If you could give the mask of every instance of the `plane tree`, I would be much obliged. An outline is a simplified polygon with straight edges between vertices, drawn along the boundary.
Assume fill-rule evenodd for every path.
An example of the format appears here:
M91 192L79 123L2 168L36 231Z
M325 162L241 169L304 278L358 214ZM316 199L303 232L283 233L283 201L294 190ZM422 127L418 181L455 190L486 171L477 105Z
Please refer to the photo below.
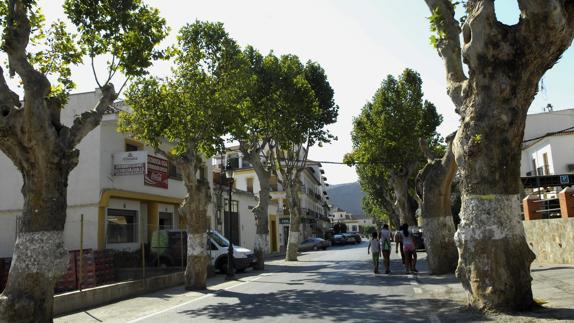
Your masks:
M300 62L299 58L293 55L284 55L279 59L280 75L278 82L279 91L276 97L277 111L273 117L273 141L272 158L276 172L280 175L281 183L286 193L287 206L290 214L290 223L286 257L287 261L296 261L300 236L301 216L301 203L299 194L302 190L301 175L305 169L309 167L308 158L309 149L316 144L321 145L337 139L324 127L335 122L338 115L338 108L334 100L334 92L329 83L324 69L316 62L309 61L304 65Z
M264 269L264 256L269 250L268 208L271 198L270 194L271 190L270 178L273 174L273 165L271 152L274 144L273 137L274 122L272 117L278 115L276 110L278 106L275 101L280 94L279 82L281 75L281 68L279 59L272 53L264 56L251 46L247 46L243 52L246 61L249 67L249 85L245 93L250 104L244 105L238 110L230 134L233 139L239 141L239 148L243 156L252 166L257 176L259 184L258 203L252 210L255 218L256 228L256 235L254 251L257 261L254 268L260 270Z
M196 21L183 27L179 32L174 50L175 64L172 75L163 79L148 77L135 80L126 93L126 102L131 108L131 112L120 114L120 129L155 148L157 152L170 160L181 173L187 193L180 207L180 213L185 216L188 235L187 266L185 272L185 288L189 290L201 290L206 288L207 270L210 260L207 250L207 232L209 224L208 206L211 201L211 190L207 170L206 159L225 150L223 136L228 133L237 109L243 104L248 104L243 89L248 82L246 64L239 46L227 33L221 23Z
M493 0L470 0L465 2L465 18L463 24L455 18L454 4L449 0L425 0L431 12L431 27L436 33L431 39L446 67L447 91L461 119L461 125L454 139L452 148L461 178L460 189L462 197L461 218L455 238L459 253L459 260L456 274L470 295L469 303L476 308L507 310L531 308L535 303L532 296L530 266L535 256L528 246L520 219L520 166L521 146L527 112L538 90L538 84L545 72L552 67L571 44L574 34L574 0L518 0L520 19L515 25L506 25L497 19Z
M420 168L423 157L419 147L419 137L432 146L436 145L440 139L435 129L442 121L442 117L437 113L434 105L428 101L423 100L422 81L418 73L410 69L406 69L397 79L391 75L384 80L371 101L364 106L359 116L355 118L352 135L353 145L353 151L346 155L346 162L350 164L356 163L361 184L365 187L367 192L372 192L392 216L395 209L399 216L399 222L411 225L416 225L415 213L409 201L413 191L409 189L409 183ZM394 207L390 206L388 189L392 189L394 199Z
M0 297L0 322L51 322L54 285L68 267L68 253L64 247L64 227L66 220L68 176L78 163L79 153L77 147L83 138L99 125L105 111L117 97L118 93L110 82L116 72L123 73L127 78L143 75L154 59L162 57L162 52L154 49L167 34L165 23L158 11L139 1L116 1L110 0L90 1L68 0L63 4L67 20L57 20L48 27L36 1L26 0L0 1L0 24L3 30L0 52L7 57L8 76L22 87L10 87L0 66L0 149L14 164L22 174L24 203L13 254L12 263L6 287ZM70 66L83 63L85 58L90 57L93 67L94 58L104 55L109 58L106 81L97 81L102 94L95 107L75 118L72 125L63 124L60 115L67 101L69 92L75 87Z

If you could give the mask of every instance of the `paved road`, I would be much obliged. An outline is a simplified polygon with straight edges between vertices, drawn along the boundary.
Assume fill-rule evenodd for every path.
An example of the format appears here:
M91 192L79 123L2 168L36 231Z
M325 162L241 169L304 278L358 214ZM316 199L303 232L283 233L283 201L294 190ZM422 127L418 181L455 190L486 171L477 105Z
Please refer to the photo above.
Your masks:
M335 247L325 251L309 252L301 255L298 262L288 263L280 260L267 263L265 272L245 275L237 281L221 283L207 293L190 295L174 292L161 292L61 318L55 322L120 322L188 322L242 321L259 322L330 322L335 321L358 322L378 322L390 320L420 322L439 322L432 308L438 305L431 299L426 299L414 276L405 274L399 259L392 260L392 275L373 275L366 248L367 242L358 245ZM160 304L154 306L144 304Z

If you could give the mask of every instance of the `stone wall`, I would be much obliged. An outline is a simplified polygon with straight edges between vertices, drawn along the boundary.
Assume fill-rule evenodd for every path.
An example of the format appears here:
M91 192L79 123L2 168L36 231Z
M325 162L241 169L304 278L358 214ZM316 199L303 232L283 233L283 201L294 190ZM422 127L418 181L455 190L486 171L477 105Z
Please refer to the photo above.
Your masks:
M540 264L544 263L561 264L574 264L574 218L559 218L555 219L546 219L527 221L523 221L523 224L527 238L528 244L536 255L536 262Z

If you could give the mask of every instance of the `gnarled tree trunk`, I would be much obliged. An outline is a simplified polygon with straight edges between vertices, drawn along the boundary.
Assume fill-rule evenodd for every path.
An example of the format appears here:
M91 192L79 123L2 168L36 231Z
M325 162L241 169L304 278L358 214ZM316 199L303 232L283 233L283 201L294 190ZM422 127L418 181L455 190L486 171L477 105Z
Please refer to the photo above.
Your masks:
M204 290L207 286L207 276L210 259L207 249L207 231L209 226L208 207L211 200L211 194L209 184L207 179L198 178L198 172L203 166L203 162L196 152L194 144L189 144L187 154L182 157L174 157L162 152L162 154L171 160L181 172L187 192L186 196L180 207L181 213L186 217L187 231L187 261L185 273L185 288L188 290Z
M458 258L458 252L454 240L455 228L451 210L450 200L451 184L456 172L456 165L452 151L452 145L454 134L447 138L448 146L445 155L440 159L435 159L421 141L421 147L429 159L427 164L419 173L417 177L417 193L421 199L421 215L423 219L423 227L425 246L427 253L427 260L429 265L429 269L432 274L438 274L453 273L456 269Z
M298 249L299 242L301 237L300 233L301 227L300 200L298 195L300 189L300 185L295 183L287 183L285 187L290 215L290 222L288 242L285 261L297 261ZM297 176L295 181L299 181L298 180Z
M267 170L260 156L260 152L265 146L252 150L251 152L246 149L245 145L240 143L240 147L244 156L252 165L256 173L260 185L260 189L258 197L258 203L252 210L255 217L256 227L256 236L254 249L254 253L257 261L253 269L260 270L264 270L264 257L269 251L269 245L268 210L270 198L270 178L271 174L269 170Z
M414 226L417 225L415 214L412 209L409 202L408 180L414 171L414 166L410 165L407 170L402 173L398 174L392 174L390 177L390 181L394 191L395 195L395 206L398 211L399 215L400 223L402 224L406 223L410 226Z
M528 246L520 218L519 202L521 145L527 111L536 93L539 80L570 45L574 36L574 5L572 1L549 0L545 1L518 0L522 17L514 27L497 22L493 0L468 0L467 5L467 17L462 29L464 43L462 57L459 36L460 29L450 0L426 0L431 10L441 16L437 28L442 32L437 46L447 71L448 91L463 121L453 143L453 150L461 175L461 191L462 197L461 220L455 238L460 257L456 274L468 292L471 305L480 308L507 310L528 308L534 305L531 287L530 265L535 256ZM468 66L469 78L464 75L461 57Z
M26 50L30 33L30 23L27 17L27 4L21 1L13 1L9 7L8 22L4 35L4 49L8 56L10 73L20 75L24 90L24 105L20 103L17 95L8 88L1 67L0 72L0 150L8 156L23 175L22 193L24 198L24 204L17 235L12 263L6 287L0 297L0 322L51 322L54 287L55 283L67 270L68 256L64 248L63 233L66 217L68 175L77 164L79 153L75 148L84 137L99 124L106 108L115 100L116 94L111 84L102 87L102 97L94 110L87 112L76 118L72 127L63 126L60 121L61 102L49 98L51 85L46 76L34 69L27 59Z

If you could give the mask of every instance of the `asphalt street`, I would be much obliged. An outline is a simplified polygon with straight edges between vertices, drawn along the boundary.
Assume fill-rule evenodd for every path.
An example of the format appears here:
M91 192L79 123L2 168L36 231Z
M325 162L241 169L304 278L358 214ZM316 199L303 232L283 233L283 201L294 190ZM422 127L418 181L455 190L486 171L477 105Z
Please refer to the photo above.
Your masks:
M367 241L359 245L334 247L325 251L303 253L295 263L275 262L266 266L267 272L247 280L243 283L206 295L191 302L137 319L131 322L155 322L159 321L180 322L192 320L194 322L210 322L226 320L234 321L267 322L329 322L336 321L359 322L378 322L382 320L437 321L425 301L417 297L421 292L413 276L406 276L398 258L394 261L392 269L395 274L388 275L382 274L375 275L371 270L370 257L367 253Z

